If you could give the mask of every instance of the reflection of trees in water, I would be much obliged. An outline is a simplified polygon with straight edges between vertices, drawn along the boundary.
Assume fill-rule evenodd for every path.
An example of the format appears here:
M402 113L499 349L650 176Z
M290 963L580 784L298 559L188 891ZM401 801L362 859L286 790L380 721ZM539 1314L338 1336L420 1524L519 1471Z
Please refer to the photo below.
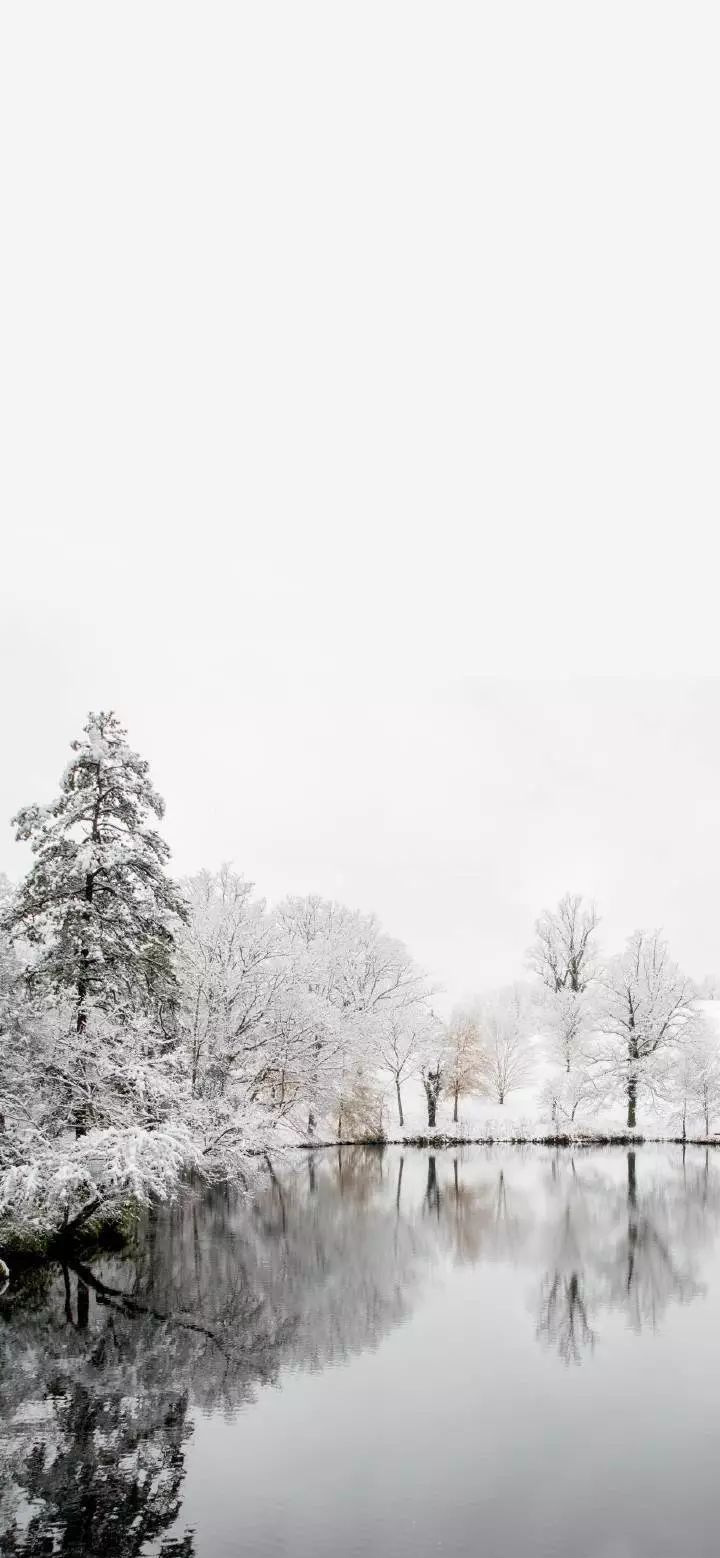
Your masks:
M583 1354L594 1345L599 1315L608 1310L622 1311L635 1331L656 1326L670 1305L689 1302L702 1291L696 1270L698 1253L716 1233L720 1217L720 1175L707 1156L689 1172L685 1160L654 1165L652 1159L630 1150L625 1156L625 1174L621 1180L609 1178L591 1160L586 1169L571 1158L563 1173L554 1172L545 1225L548 1251L547 1270L540 1290L538 1332L567 1361L579 1362Z
M680 1235L683 1205L693 1192L680 1173L661 1183L651 1183L642 1191L638 1185L637 1154L631 1150L627 1155L627 1182L624 1191L619 1193L616 1214L618 1232L601 1266L606 1302L624 1310L633 1328L639 1331L648 1325L654 1328L671 1302L688 1302L702 1291L693 1272L693 1249ZM710 1187L707 1183L704 1194L710 1198Z
M512 1259L522 1248L532 1227L532 1217L526 1191L509 1177L502 1161L495 1163L491 1156L480 1177L464 1175L467 1165L461 1156L437 1155L430 1153L427 1160L427 1178L422 1212L434 1220L441 1245L449 1249L458 1262L472 1264L482 1259L495 1260Z
M562 1209L556 1221L551 1217L548 1232L549 1268L541 1285L537 1334L550 1343L565 1362L580 1362L584 1350L594 1347L595 1334L588 1318L586 1291L586 1259L584 1243L588 1226L594 1228L592 1220L587 1218L587 1202L579 1185L573 1159L571 1171L562 1200ZM553 1189L558 1187L558 1164L554 1160L552 1174Z
M540 1316L538 1322L538 1334L552 1344L565 1362L580 1362L584 1350L594 1346L595 1334L589 1324L582 1280L578 1272L573 1270L568 1276L556 1272L548 1275L542 1285Z
M256 1384L275 1379L283 1364L317 1367L373 1345L403 1316L416 1272L419 1240L411 1222L399 1224L382 1155L378 1150L345 1149L301 1162L295 1172L273 1172L251 1206L224 1187L203 1202L181 1202L154 1221L152 1247L146 1246L139 1270L139 1290L164 1312L200 1314L213 1332L191 1380L193 1399L231 1408L252 1396Z
M557 1153L551 1160L546 1215L542 1223L543 1259L547 1269L540 1286L537 1328L538 1337L550 1344L565 1362L579 1363L584 1352L593 1348L597 1336L588 1315L588 1263L592 1251L598 1247L600 1237L596 1185L592 1175L588 1183L577 1170L574 1157L560 1157Z
M24 1288L18 1279L0 1302L4 1430L0 1426L0 1554L40 1555L59 1549L70 1555L104 1553L109 1558L132 1558L152 1543L162 1558L190 1558L192 1535L172 1540L169 1532L179 1515L190 1404L229 1411L252 1398L258 1385L275 1379L285 1364L314 1368L373 1345L403 1317L417 1269L420 1240L411 1220L399 1219L380 1153L347 1153L298 1165L298 1172L269 1172L265 1190L250 1203L230 1187L218 1187L202 1201L188 1197L148 1218L133 1258L34 1274Z
M537 1297L537 1335L565 1361L578 1363L593 1349L600 1334L602 1313L621 1310L634 1330L657 1326L669 1305L691 1302L702 1290L697 1271L698 1257L720 1227L720 1166L707 1154L691 1164L683 1155L659 1156L646 1152L574 1154L487 1153L484 1158L429 1154L422 1207L423 1223L460 1263L490 1260L542 1266L543 1274ZM527 1163L535 1165L534 1181L527 1184Z
M436 1253L466 1265L488 1260L544 1272L536 1301L538 1336L568 1362L580 1362L601 1334L603 1313L620 1309L635 1328L656 1324L669 1305L697 1295L699 1256L720 1225L720 1170L713 1159L659 1158L647 1153L581 1155L494 1151L426 1154L344 1148L297 1157L293 1167L269 1164L265 1187L251 1202L224 1185L202 1198L186 1198L148 1217L131 1255L68 1271L48 1270L14 1281L0 1301L0 1339L5 1427L0 1434L0 1554L103 1553L109 1558L134 1558L149 1547L163 1558L190 1558L194 1542L179 1518L192 1406L232 1412L287 1366L315 1369L374 1345L406 1314L422 1272Z
M163 1334L127 1323L117 1314L98 1323L87 1284L65 1269L58 1277L47 1270L9 1293L3 1306L2 1359L4 1426L0 1432L0 1554L38 1557L58 1550L74 1558L98 1553L111 1558L135 1558L152 1541L160 1558L191 1558L194 1544L191 1532L173 1540L167 1533L180 1513L185 1443L189 1433L187 1389L174 1373L171 1360L162 1361Z

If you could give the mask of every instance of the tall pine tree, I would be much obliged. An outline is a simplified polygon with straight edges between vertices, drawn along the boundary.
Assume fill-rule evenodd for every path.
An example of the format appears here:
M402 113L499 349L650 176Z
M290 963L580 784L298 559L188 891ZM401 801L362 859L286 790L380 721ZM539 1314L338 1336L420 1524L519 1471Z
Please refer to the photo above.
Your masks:
M173 920L187 917L182 897L164 870L171 851L152 823L164 815L164 803L150 783L148 763L127 746L126 733L114 713L90 714L82 738L71 743L73 755L63 774L59 797L49 805L24 807L13 820L17 839L29 841L36 860L3 918L12 939L24 939L39 950L27 975L34 986L69 996L75 1004L77 1034L83 1034L92 1009L121 1019L139 1007L160 1010L173 1002Z

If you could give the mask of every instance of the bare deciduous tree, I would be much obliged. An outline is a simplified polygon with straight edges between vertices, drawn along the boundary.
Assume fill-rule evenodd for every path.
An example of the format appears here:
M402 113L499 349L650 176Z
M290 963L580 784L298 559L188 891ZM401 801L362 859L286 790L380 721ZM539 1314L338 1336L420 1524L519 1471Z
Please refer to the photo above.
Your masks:
M576 1064L571 1071L560 1070L550 1077L542 1091L541 1102L550 1115L555 1131L559 1134L585 1113L597 1108L598 1103L602 1096L599 1085L599 1077L591 1064Z
M720 977L710 974L706 974L702 980L696 983L695 988L695 994L698 1000L716 1001L720 999Z
M596 932L599 919L594 903L584 903L582 895L566 893L554 910L544 910L535 924L535 939L527 954L528 965L550 991L555 993L565 990L577 994L585 990L596 976Z
M399 1124L402 1129L405 1123L402 1096L402 1084L418 1072L421 1065L422 1021L424 1015L415 1009L405 1008L391 1013L381 1021L377 1041L377 1055L380 1065L392 1077L396 1094Z
M508 1093L527 1084L532 1074L532 1064L528 1041L528 1013L522 990L517 985L500 991L482 1004L480 1017L482 1040L486 1056L488 1090L498 1103L503 1105Z
M448 1029L445 1086L446 1094L453 1099L453 1123L457 1124L459 1101L462 1097L481 1092L487 1082L488 1066L487 1057L483 1046L479 1019L477 1012L459 1009L453 1013Z
M720 1058L717 1042L708 1025L700 1016L696 1016L689 1031L678 1048L669 1074L670 1092L674 1107L674 1114L680 1125L683 1141L686 1136L689 1124L696 1122L704 1131L705 1136L710 1136L712 1123L716 1120L720 1106Z
M556 992L546 991L539 1014L546 1035L549 1054L568 1077L572 1071L586 1069L593 1049L593 1030L595 1018L595 1003L592 993L588 990L577 992L564 988Z
M607 1042L606 1060L622 1083L627 1099L627 1126L636 1127L638 1096L641 1088L652 1093L656 1090L664 1056L677 1045L690 1040L696 1030L691 983L671 959L667 944L659 933L638 930L629 939L624 953L609 964L605 980L604 998L599 1021Z

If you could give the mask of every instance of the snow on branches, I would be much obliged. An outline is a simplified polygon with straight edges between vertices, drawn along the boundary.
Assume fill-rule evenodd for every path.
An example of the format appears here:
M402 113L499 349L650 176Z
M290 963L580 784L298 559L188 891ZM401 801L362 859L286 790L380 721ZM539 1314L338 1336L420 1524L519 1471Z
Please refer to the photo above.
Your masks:
M176 1190L182 1173L198 1162L198 1149L186 1127L168 1125L152 1131L135 1126L93 1130L70 1144L49 1144L34 1153L32 1159L8 1168L0 1179L0 1228L4 1219L11 1220L14 1229L44 1234L49 1229L69 1238L97 1214L106 1217L129 1201L146 1203L153 1199L164 1200Z
M152 822L163 817L164 803L150 783L148 763L128 746L124 730L114 713L90 714L82 738L71 742L73 755L63 774L58 796L50 805L25 807L14 819L17 840L28 841L35 857L33 866L5 912L4 922L12 939L25 941L36 951L27 975L36 988L73 995L79 1030L83 1027L90 1006L106 1011L124 1011L152 996L161 1011L173 997L174 981L171 964L174 924L186 914L183 900L165 870L170 851Z

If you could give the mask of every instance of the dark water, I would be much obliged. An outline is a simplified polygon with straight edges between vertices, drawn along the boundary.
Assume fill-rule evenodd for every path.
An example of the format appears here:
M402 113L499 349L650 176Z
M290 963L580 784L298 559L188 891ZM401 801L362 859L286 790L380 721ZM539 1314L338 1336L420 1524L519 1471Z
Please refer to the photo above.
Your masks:
M150 1218L133 1251L87 1268L16 1275L0 1302L0 1553L219 1558L341 1558L446 1554L490 1558L691 1558L720 1552L720 1154L645 1147L634 1153L468 1149L459 1154L350 1149L297 1158L250 1203L226 1187L182 1202Z

